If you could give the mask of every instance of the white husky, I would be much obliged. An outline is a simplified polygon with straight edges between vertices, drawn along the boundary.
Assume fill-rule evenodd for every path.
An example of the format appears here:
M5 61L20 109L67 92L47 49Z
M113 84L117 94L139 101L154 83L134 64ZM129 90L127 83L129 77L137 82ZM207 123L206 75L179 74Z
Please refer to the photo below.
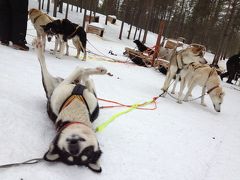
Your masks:
M53 141L50 145L49 149L44 156L44 159L48 161L61 161L69 165L82 165L87 167L96 172L101 172L101 168L99 164L99 159L101 155L101 151L94 131L92 127L92 122L97 118L99 111L98 101L97 100L93 81L89 77L90 75L99 74L106 74L106 69L100 67L98 68L90 68L86 69L78 67L65 79L53 77L48 71L45 63L44 50L42 41L35 39L33 42L41 67L42 81L48 101L47 106L47 111L49 116L55 124L57 130L57 134Z
M188 65L193 62L199 62L206 63L206 61L203 57L202 59L202 54L203 48L199 47L191 46L193 47L189 47L178 52L175 52L170 60L170 66L167 73L164 84L163 88L162 86L163 93L164 91L163 96L164 96L168 90L171 81L177 73Z
M221 109L221 105L223 101L224 93L220 84L220 79L215 68L211 68L209 65L205 64L195 63L191 63L186 68L181 71L180 76L181 77L180 90L178 96L178 102L181 103L182 101L182 97L183 91L187 83L188 85L188 90L183 100L188 102L188 98L192 91L195 86L198 85L202 87L201 104L205 106L204 99L205 93L209 94L210 97L212 101L214 108L219 113Z

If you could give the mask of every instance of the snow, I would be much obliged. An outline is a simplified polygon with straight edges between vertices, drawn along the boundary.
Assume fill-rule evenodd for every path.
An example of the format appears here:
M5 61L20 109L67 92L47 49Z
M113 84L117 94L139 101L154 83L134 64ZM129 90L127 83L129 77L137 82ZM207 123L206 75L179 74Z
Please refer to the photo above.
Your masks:
M89 25L100 28L104 30L104 25L100 23L93 22L92 21Z
M199 100L187 103L178 104L169 96L157 100L157 110L152 111L134 110L119 117L102 132L97 135L103 154L100 161L103 170L102 174L97 174L84 167L68 166L61 163L55 163L41 162L37 164L0 169L0 180L7 180L19 179L28 180L65 180L69 179L74 180L84 179L93 180L130 180L134 179L145 180L240 180L240 115L239 111L240 103L240 91L223 82L224 90L226 94L220 114L214 111L210 98L206 96L206 107L201 106ZM54 126L48 117L46 111L46 99L42 85L40 67L34 51L31 47L29 52L17 51L12 48L0 45L0 52L1 56L0 65L1 79L0 120L1 124L0 129L0 164L6 164L23 161L34 158L42 157L47 150L56 133ZM50 50L54 45L54 41L46 45L46 62L50 73L56 76L66 77L76 66L87 67L105 66L113 76L94 76L93 78L96 86L98 97L128 104L142 103L160 94L165 76L152 68L139 67L130 63L117 63L109 62L109 59L89 53L86 63L73 57L76 53L76 49L70 47L70 57L65 56L60 60L50 54ZM94 47L87 43L87 49L98 54L102 53L113 59L126 61L126 57L122 56L125 46L135 48L134 43L126 38L128 27L125 23L123 39L118 41L118 35L121 24L118 20L116 25L108 24L105 28L107 32L103 38L88 33L88 39ZM112 108L110 109L102 109L98 118L94 123L94 128L107 120L113 115L127 108ZM37 34L29 21L27 40L29 44ZM151 46L155 44L156 34L148 33L147 45ZM76 16L74 11L70 12L69 19L81 22L81 16ZM195 88L192 96L197 98L200 94L200 88ZM30 7L37 7L37 0L31 0ZM109 49L118 55L112 56L108 54ZM213 56L208 53L206 57L209 61ZM104 22L104 17L100 15L100 22ZM100 105L111 105L100 101Z

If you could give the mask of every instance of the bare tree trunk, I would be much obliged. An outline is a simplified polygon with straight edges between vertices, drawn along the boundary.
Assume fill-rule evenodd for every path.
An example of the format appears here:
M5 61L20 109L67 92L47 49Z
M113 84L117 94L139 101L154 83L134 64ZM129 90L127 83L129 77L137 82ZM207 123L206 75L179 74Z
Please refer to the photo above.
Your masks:
M138 39L139 40L140 40L142 31L142 28L140 28Z
M133 40L134 39L135 41L136 37L136 36L138 28L136 26L134 36Z
M67 6L66 10L65 19L69 18L68 17L69 5L69 0L67 0Z
M142 42L145 43L146 41L148 31L150 22L150 18L152 17L153 8L154 4L154 0L151 0L149 4L148 11L147 21L146 24L143 38Z
M54 4L53 17L56 17L57 13L57 10L58 0L54 0Z
M225 15L228 16L229 14L229 18L227 22L223 28L222 34L221 34L219 43L218 48L213 61L212 64L213 65L217 65L221 55L222 51L223 51L224 43L229 34L229 26L230 28L233 22L233 18L235 15L236 5L238 0L233 0L233 3L231 0L228 7L228 13Z
M38 9L41 10L41 0L39 0Z
M42 9L44 9L44 0L42 0Z
M106 1L105 8L106 19L105 20L105 25L107 25L108 15L108 0L104 0Z
M59 5L58 3L59 7L59 12L62 13L63 13L63 1L58 1Z
M49 13L50 9L50 0L48 0L47 5L47 15Z
M87 12L85 11L87 11L85 7L84 12L83 23L83 27L85 30L85 26L86 14Z

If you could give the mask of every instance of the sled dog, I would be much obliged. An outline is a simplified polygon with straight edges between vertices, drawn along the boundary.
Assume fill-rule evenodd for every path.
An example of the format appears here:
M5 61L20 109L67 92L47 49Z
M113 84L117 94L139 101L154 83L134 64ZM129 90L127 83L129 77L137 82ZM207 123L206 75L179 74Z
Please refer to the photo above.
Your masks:
M77 24L73 23L67 19L62 19L64 20L56 20L47 24L47 25L42 26L44 30L44 31L48 36L49 37L55 35L59 35L61 39L60 49L60 53L58 57L58 58L62 58L65 46L65 43L66 45L68 39L72 39L72 41L77 50L77 55L74 57L79 58L80 54L80 52L81 50L84 54L83 60L85 61L86 59L86 43L87 39L85 30Z
M207 91L212 101L215 111L220 112L221 108L221 105L223 101L224 93L220 84L220 79L217 72L215 68L213 68L206 64L197 63L193 62L188 65L188 67L184 68L180 73L181 80L180 85L180 90L178 96L178 102L181 103L182 101L182 97L183 91L187 83L188 85L188 90L183 100L188 102L188 98L195 86L198 85L202 87L201 104L205 106L204 100L204 96L206 92Z
M206 63L206 61L202 56L202 54L203 48L199 47L192 46L177 52L173 52L172 56L170 59L170 64L165 80L164 84L162 88L163 92L163 96L165 96L168 89L171 81L174 77L178 73L185 67L191 63L194 62L199 62Z
M99 164L99 159L102 153L94 131L92 127L92 122L97 118L99 111L99 105L96 97L96 93L93 81L89 77L90 75L99 74L106 74L106 69L101 67L95 68L88 68L86 69L78 67L65 79L53 76L48 72L43 51L43 44L41 40L35 38L33 45L37 54L41 69L43 87L45 91L47 99L47 111L50 118L55 124L57 132L57 134L50 145L49 149L44 156L44 160L53 162L60 161L69 165L74 165L85 166L95 172L101 172L101 168Z
M46 38L46 34L41 26L44 25L45 25L53 21L54 19L45 13L44 13L41 11L37 9L33 8L28 11L29 17L37 33L37 37L43 41L44 45L45 48Z
M43 26L53 21L54 21L54 19L45 13L37 9L33 8L28 11L29 17L37 33L37 37L43 41L44 45L44 49L45 49L46 41L46 37L50 43L52 37L47 37L47 35L44 31ZM60 39L61 41L60 35L55 35L55 46L53 52L54 55L57 55L58 47L61 47L60 43L61 43ZM66 55L70 54L69 53L69 48L67 43L66 45L67 49L66 50Z

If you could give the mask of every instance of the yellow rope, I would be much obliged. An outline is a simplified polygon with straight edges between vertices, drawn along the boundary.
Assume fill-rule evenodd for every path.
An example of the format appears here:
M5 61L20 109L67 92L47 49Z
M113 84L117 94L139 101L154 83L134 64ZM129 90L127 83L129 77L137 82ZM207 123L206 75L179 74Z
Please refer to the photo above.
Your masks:
M137 109L137 107L142 106L144 106L150 104L156 100L154 99L151 100L140 104L135 104L133 105L129 108L128 109L115 114L112 116L106 121L97 127L95 131L97 132L101 132L112 122L117 118L122 115L125 114L126 114L131 111Z

